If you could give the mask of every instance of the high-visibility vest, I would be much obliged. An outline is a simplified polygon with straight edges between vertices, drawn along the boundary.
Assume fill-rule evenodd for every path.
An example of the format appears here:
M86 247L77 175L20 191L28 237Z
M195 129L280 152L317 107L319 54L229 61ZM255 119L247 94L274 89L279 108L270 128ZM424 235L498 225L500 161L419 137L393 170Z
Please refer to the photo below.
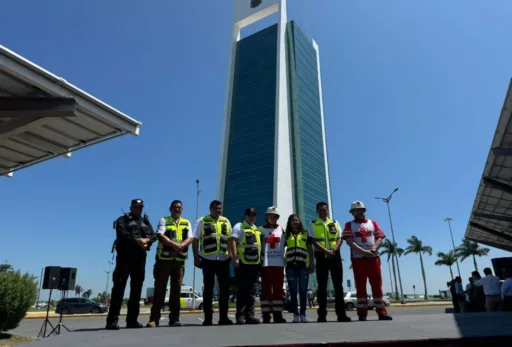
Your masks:
M252 226L245 222L242 222L241 225L243 229L243 236L239 242L237 249L238 255L243 264L251 265L255 265L260 263L261 259L261 232L256 226Z
M322 219L318 218L318 219L312 222L312 225L315 237L315 241L322 245L324 247L328 249L334 249L338 240L340 237L340 232L336 226L336 221L331 220L327 219L325 225Z
M292 234L289 235L286 241L287 248L286 253L286 259L287 265L294 264L308 266L309 262L308 247L307 249L308 232L300 232L296 237Z
M202 217L201 247L203 255L207 256L221 254L228 255L228 239L231 233L227 218L220 216L216 222L210 215Z
M165 230L164 235L173 241L179 244L183 241L186 240L189 232L189 226L190 224L188 220L180 217L178 225L171 216L163 218L165 222ZM161 260L172 260L176 259L178 261L185 262L188 257L188 248L180 252L175 250L170 247L165 246L162 242L159 242L157 250L157 258Z

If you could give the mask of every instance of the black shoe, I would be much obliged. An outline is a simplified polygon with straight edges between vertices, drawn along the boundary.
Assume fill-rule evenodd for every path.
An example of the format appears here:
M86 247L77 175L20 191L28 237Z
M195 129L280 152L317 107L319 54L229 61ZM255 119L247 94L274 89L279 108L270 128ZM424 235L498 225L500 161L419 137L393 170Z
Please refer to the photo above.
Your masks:
M211 326L213 325L212 320L204 320L202 324L204 326Z
M218 325L224 326L229 325L233 325L233 322L228 318L224 318L226 319L220 319L218 323Z
M107 324L105 328L107 330L119 330L120 328L118 324L119 323L114 323L110 324Z
M245 321L247 325L248 324L255 325L260 323L260 320L254 317L247 317Z
M236 319L236 324L239 325L244 325L246 323L244 319L240 318Z
M326 317L321 316L323 317L318 317L317 322L319 323L323 323L327 322L327 321Z
M367 321L367 317L365 316L359 316L359 321Z
M271 318L270 314L264 314L263 313L262 318L264 324L269 324L271 322ZM274 322L276 321L276 317L274 314Z
M391 321L392 319L392 317L386 314L384 315L379 315L379 320L384 320Z
M132 323L127 323L126 328L129 329L138 329L143 327L144 326L140 323L138 322L134 322Z
M274 323L281 324L288 322L284 319L281 312L277 312L279 313L274 313Z
M337 322L351 322L351 318L347 316L341 316L337 318Z

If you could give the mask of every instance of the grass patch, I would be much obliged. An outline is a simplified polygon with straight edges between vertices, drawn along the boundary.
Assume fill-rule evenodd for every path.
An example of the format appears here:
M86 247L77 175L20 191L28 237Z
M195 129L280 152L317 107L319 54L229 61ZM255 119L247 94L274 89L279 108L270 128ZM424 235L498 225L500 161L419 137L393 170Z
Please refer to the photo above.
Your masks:
M19 344L30 342L36 340L36 338L32 337L28 337L4 333L0 333L0 346L3 347L8 347L13 346Z

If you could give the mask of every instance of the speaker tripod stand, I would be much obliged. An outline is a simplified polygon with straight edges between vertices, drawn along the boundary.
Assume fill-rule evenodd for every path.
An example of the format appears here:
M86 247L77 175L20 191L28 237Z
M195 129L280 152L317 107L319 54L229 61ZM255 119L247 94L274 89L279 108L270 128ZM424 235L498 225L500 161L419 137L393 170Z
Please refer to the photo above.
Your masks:
M61 327L63 327L66 331L70 332L70 331L62 322L63 318L63 314L64 308L63 308L65 297L66 299L66 290L62 290L61 293L61 306L60 310L59 321L55 327L53 329L48 335L47 337L51 336L53 334L59 335L61 332Z
M49 319L49 313L51 302L51 298L53 289L50 289L49 297L48 302L46 315L45 319L37 336L38 339L42 337L43 339L51 335L46 335L47 325L50 325L53 330L56 328L52 325L52 324Z

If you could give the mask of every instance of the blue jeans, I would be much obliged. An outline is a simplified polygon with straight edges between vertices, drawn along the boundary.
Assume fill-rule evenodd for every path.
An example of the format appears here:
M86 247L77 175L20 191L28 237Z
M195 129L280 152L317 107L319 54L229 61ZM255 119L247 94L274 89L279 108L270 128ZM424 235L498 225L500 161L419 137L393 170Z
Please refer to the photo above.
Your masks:
M291 307L295 315L299 315L297 299L297 293L299 293L300 301L300 314L305 316L306 312L307 298L307 290L308 286L309 274L307 268L303 267L295 266L288 266L286 269L286 275L289 289L290 293Z

